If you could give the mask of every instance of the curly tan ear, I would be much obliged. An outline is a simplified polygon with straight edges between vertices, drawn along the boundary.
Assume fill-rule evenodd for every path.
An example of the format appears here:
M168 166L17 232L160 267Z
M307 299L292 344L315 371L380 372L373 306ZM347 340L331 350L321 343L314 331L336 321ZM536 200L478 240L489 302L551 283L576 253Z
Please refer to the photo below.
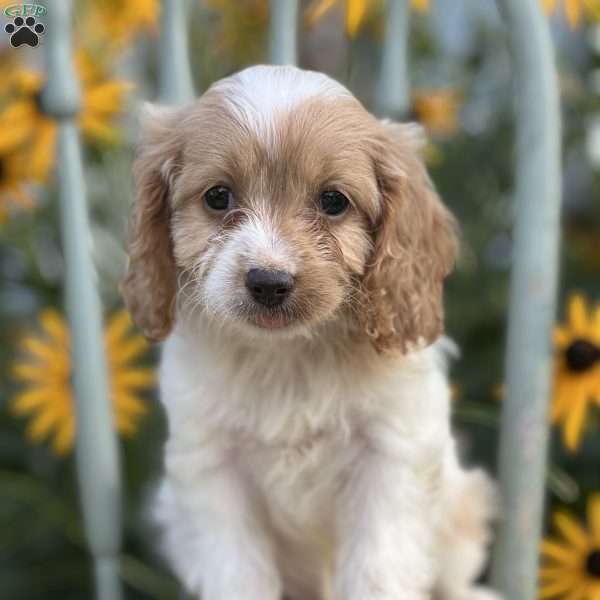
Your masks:
M177 113L172 110L146 106L142 119L142 134L134 166L135 198L130 226L129 255L128 269L121 285L121 291L132 317L147 338L152 341L159 341L165 338L173 327L176 284L176 271L170 234L169 190L178 167L179 149L179 138L176 131Z
M411 124L403 125L381 121L375 141L373 158L383 203L383 209L374 238L374 254L363 279L363 288L367 295L365 316L367 333L378 351L399 349L403 352L433 341L443 332L443 281L452 269L458 250L455 220L439 199L433 187L420 154L423 136L419 134L419 127Z

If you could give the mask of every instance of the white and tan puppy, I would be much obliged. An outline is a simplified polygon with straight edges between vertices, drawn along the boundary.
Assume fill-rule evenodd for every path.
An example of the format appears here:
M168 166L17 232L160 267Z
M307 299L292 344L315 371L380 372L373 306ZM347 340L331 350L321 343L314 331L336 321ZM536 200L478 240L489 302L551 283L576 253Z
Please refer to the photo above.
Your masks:
M197 102L179 109L148 109L135 169L136 189L129 267L123 293L135 320L151 340L164 340L160 385L169 424L165 478L156 500L155 514L164 531L164 550L177 574L194 597L209 600L371 600L471 600L495 597L473 584L484 562L494 496L485 474L460 468L450 427L449 400L443 345L442 281L452 268L457 246L454 221L435 193L420 155L420 128L376 120L344 87L324 75L288 67L257 66L215 83Z

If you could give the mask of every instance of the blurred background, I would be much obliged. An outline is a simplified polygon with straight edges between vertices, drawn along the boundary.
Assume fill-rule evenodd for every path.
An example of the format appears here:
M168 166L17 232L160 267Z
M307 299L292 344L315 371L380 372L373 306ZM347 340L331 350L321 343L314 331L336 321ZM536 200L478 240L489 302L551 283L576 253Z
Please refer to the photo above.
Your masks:
M3 12L0 31L0 577L2 598L67 600L93 597L93 578L80 513L73 450L75 427L68 330L62 299L64 266L57 195L54 181L56 124L41 112L39 96L44 83L44 32L37 47L11 45L6 26L15 20ZM495 470L499 411L503 395L503 361L510 261L514 154L513 107L514 98L506 36L494 0L412 0L410 51L411 109L408 118L420 121L428 131L427 161L437 188L462 225L462 258L447 285L448 331L462 350L452 369L456 423L467 462ZM165 424L154 386L157 351L145 343L124 312L117 285L125 264L124 243L131 197L131 165L139 104L157 97L157 33L161 16L158 0L78 0L75 4L73 61L82 86L82 109L78 118L84 150L85 176L93 237L93 253L103 305L115 429L119 432L124 482L124 541L121 569L127 598L178 599L179 589L155 553L152 532L145 519L145 501L160 473ZM600 599L600 349L600 0L540 0L549 20L557 52L564 123L563 144L564 173L560 300L554 337L555 361L551 422L553 442L547 480L547 522L540 585L541 598ZM368 107L373 108L383 31L383 0L306 0L300 3L299 65L326 72L348 86ZM214 81L251 64L268 62L268 4L266 0L190 0L189 20L191 65L198 93ZM16 3L0 0L2 10Z

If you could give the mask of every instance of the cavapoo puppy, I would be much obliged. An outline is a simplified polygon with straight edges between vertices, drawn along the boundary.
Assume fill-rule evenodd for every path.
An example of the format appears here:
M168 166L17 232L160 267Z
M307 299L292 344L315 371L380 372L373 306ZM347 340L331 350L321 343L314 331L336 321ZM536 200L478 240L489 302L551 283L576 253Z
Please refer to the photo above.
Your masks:
M210 600L476 600L496 597L474 583L483 565L494 501L491 484L481 471L466 471L460 466L449 420L450 407L443 339L442 283L452 268L457 248L455 222L436 194L420 155L422 139L419 127L377 120L341 85L323 74L287 67L256 66L215 83L199 100L181 108L149 107L145 112L135 169L136 194L124 295L133 317L150 340L163 340L160 388L170 427L165 453L166 475L155 500L154 515L163 530L164 551L176 573L193 597Z

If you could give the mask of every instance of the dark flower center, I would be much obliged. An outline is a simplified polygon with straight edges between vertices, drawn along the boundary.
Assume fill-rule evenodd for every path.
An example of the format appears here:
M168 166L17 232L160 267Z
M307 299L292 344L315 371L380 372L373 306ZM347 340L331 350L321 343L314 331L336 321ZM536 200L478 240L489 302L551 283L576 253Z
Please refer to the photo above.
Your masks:
M600 360L600 348L586 340L579 339L571 343L565 352L566 362L569 369L576 372L581 372L586 370L593 366L596 361Z
M594 549L588 554L586 561L586 569L587 573L593 577L600 579L600 549Z
M6 171L4 159L1 156L0 159L0 184L1 184L6 174Z

